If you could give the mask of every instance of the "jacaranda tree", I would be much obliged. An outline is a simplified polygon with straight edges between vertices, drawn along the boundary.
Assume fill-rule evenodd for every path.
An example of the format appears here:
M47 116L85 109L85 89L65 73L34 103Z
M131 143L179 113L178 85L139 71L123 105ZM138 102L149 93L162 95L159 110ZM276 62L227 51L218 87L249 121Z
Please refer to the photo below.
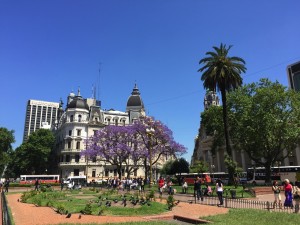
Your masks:
M160 121L156 121L152 118L148 117L144 117L137 121L133 124L128 126L112 126L114 125L107 126L97 131L95 135L90 137L87 143L87 150L83 151L81 154L90 158L94 158L98 156L100 159L117 167L119 177L121 177L122 167L125 166L127 174L139 167L144 166L147 176L149 161L150 163L150 147L152 152L152 164L157 163L162 156L174 156L182 154L186 152L186 148L174 141L171 130L164 125ZM151 127L155 130L152 136L147 135L146 129Z

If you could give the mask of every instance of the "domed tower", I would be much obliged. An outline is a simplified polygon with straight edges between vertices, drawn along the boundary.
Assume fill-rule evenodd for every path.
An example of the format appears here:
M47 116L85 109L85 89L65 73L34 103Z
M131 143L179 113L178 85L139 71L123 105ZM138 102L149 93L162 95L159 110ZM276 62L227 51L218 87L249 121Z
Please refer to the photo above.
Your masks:
M212 91L208 91L205 96L204 99L204 109L207 110L210 106L215 105L213 106L218 106L220 105L219 98L216 93Z
M135 120L136 120L141 116L145 116L145 111L144 104L140 95L139 89L138 88L136 84L135 85L131 94L131 96L129 96L127 103L126 112L128 113L130 122L131 123Z

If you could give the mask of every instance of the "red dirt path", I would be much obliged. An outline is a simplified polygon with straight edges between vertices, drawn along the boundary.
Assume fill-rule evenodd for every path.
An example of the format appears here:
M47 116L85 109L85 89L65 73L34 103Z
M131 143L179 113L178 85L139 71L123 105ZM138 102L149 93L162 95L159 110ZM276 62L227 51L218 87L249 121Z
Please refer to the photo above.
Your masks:
M83 215L79 220L79 214L72 214L71 218L66 218L66 215L61 215L54 212L51 208L45 207L37 207L31 204L29 204L18 202L19 197L20 198L21 194L11 194L7 195L8 203L13 215L15 225L45 225L65 223L83 224L90 223L97 223L101 224L106 223L113 223L135 221L146 221L165 218L170 218L174 215L176 215L196 219L200 217L211 215L227 213L229 209L212 206L206 206L198 204L192 204L181 202L178 206L174 207L172 211L164 213L159 215L151 216L133 216L129 217L121 216L99 216Z

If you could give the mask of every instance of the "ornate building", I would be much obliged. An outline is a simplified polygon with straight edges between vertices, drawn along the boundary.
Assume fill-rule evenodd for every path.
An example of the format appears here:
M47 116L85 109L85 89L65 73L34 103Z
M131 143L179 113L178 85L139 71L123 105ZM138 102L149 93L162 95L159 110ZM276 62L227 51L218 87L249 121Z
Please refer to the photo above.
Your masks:
M207 135L204 127L200 122L200 126L198 134L195 139L195 146L191 161L191 166L197 161L204 161L208 163L211 172L215 171L222 172L226 172L226 167L224 162L225 154L225 147L220 149L214 154L212 154L211 149L213 137ZM252 165L251 162L243 151L239 152L233 150L232 153L234 160L238 162L238 166L243 168L245 172L246 169ZM205 94L204 100L204 109L207 110L211 106L220 106L219 98L215 92L210 91Z
M92 160L80 156L80 152L86 149L85 141L99 129L111 124L119 126L125 126L131 124L141 116L145 116L145 108L137 85L135 85L131 94L128 99L125 112L117 111L113 109L107 110L103 110L99 101L94 98L90 98L84 99L81 95L79 89L77 95L71 93L69 94L65 111L62 107L62 102L60 103L59 112L59 120L58 120L55 128L56 144L56 154L58 157L58 173L64 178L70 176L79 176L77 175L87 176L88 181L95 179L117 176L117 171L115 166L107 164L105 162L94 159ZM144 170L140 168L131 175L136 176L144 175Z

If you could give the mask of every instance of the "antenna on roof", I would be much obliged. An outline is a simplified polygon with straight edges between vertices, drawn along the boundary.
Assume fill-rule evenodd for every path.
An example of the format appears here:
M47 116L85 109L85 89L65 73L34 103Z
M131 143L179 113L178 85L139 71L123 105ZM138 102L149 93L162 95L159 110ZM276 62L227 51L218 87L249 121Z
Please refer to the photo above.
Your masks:
M98 76L97 85L98 97L97 95L98 99L99 101L100 99L100 85L101 71L101 67L102 63L100 61L99 63L99 72ZM96 87L95 89L95 94L94 92L96 98Z

